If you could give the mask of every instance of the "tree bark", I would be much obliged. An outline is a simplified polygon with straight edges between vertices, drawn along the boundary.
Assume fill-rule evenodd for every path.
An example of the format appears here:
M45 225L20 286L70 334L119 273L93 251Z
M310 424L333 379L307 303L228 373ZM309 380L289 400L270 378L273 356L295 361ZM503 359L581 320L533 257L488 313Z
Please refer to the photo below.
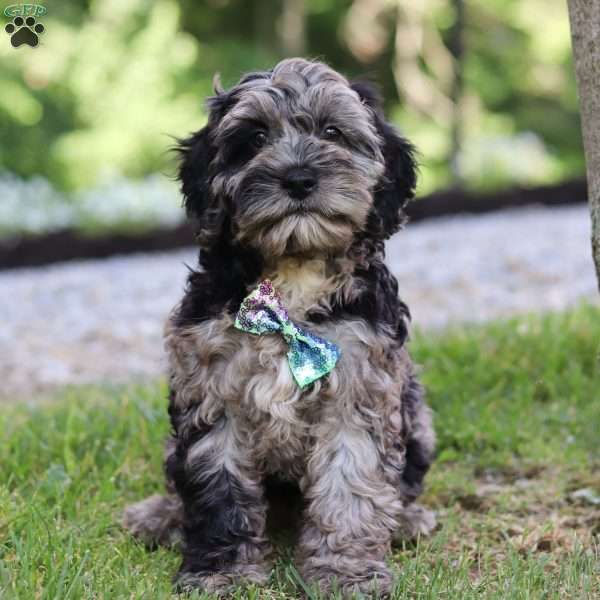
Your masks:
M600 0L568 0L569 13L579 95L583 137L586 160L588 184L588 194L592 223L592 250L600 290Z

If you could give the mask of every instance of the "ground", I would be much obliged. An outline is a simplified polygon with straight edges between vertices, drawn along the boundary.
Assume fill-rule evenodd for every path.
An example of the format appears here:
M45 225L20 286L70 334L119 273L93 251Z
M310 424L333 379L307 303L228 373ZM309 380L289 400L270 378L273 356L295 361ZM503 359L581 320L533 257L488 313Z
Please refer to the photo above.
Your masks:
M600 315L597 308L587 305L563 314L527 317L435 333L416 333L410 347L420 365L439 434L438 459L430 474L423 503L437 510L440 527L431 538L396 549L390 560L399 574L395 598L600 598L600 453L597 442L600 417ZM160 490L162 440L167 431L164 382L142 386L65 388L43 406L2 406L0 414L0 597L9 599L58 598L169 598L179 556L163 548L151 553L128 537L118 524L123 505ZM289 559L289 548L284 544L270 585L263 590L240 588L235 598L286 600L295 598L304 586Z

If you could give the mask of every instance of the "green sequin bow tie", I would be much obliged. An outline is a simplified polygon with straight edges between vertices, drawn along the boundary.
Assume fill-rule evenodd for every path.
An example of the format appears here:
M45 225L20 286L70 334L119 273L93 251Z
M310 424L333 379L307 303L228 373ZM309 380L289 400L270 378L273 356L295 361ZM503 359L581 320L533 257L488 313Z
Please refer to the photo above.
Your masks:
M271 281L265 278L242 302L235 321L235 327L243 331L258 335L280 332L289 345L288 360L291 371L297 384L302 388L330 372L335 366L340 355L340 351L336 345L296 326L289 318L288 313L282 303L279 293L275 290Z

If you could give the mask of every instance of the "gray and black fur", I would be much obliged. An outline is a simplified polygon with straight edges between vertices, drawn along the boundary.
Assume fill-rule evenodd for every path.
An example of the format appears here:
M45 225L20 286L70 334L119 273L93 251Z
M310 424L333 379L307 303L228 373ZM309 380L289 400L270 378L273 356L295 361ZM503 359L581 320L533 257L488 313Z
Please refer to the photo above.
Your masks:
M277 478L298 485L305 502L296 558L302 575L327 593L335 581L345 595L390 591L393 579L384 559L393 539L428 533L434 526L433 514L414 504L433 457L434 437L430 415L405 346L410 312L398 296L398 283L384 263L384 242L403 225L403 206L415 195L416 171L413 147L384 119L379 99L371 84L352 83L322 63L289 58L267 72L250 73L229 91L219 90L209 101L208 125L180 143L182 189L187 212L198 223L199 269L190 274L186 294L167 322L165 338L169 361L171 437L166 456L167 496L154 496L127 509L124 524L147 543L179 543L184 557L177 579L178 586L225 594L240 581L264 582L268 575L269 544L265 530L267 510L266 482ZM333 372L301 391L287 369L285 342L276 335L256 336L235 330L233 322L242 299L265 277L272 278L294 322L339 345L343 355Z

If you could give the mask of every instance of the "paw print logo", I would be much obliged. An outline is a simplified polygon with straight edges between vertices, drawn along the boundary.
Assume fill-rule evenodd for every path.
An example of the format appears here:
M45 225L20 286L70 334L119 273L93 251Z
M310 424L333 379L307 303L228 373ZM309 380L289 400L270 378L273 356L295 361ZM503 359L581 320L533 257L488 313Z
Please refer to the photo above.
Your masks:
M35 47L39 44L39 35L43 34L45 30L44 26L36 21L34 17L30 16L25 19L20 16L16 16L12 21L6 25L5 30L8 35L10 35L10 39L12 46L16 48L24 44Z

